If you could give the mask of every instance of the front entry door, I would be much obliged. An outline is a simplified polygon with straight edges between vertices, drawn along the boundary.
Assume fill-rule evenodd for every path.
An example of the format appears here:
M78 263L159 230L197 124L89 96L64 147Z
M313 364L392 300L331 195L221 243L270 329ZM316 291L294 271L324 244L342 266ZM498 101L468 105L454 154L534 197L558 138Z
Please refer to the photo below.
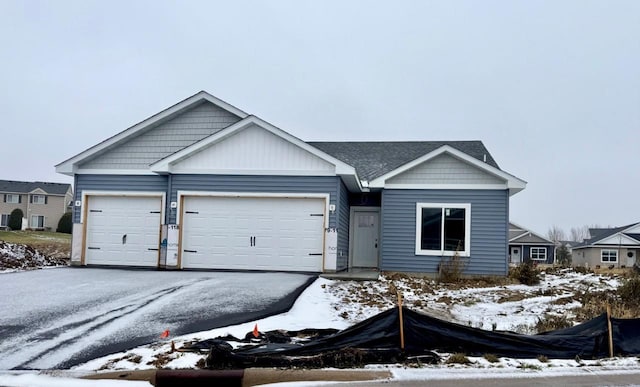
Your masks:
M378 267L379 235L379 212L371 211L355 211L354 216L353 233L354 231L353 241L354 245L353 252L352 267Z
M511 247L511 263L517 264L521 263L521 251L520 247Z

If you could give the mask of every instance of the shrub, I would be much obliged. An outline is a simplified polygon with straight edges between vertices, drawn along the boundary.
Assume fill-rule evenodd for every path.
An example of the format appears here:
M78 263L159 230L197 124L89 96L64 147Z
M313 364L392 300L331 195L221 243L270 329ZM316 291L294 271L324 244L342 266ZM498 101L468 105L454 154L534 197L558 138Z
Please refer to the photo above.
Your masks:
M72 232L72 212L66 212L60 219L57 227L56 232L63 233L71 234Z
M537 358L538 361L542 363L548 363L549 361L550 360L546 357L548 356L542 355L538 355Z
M565 267L570 267L572 263L572 259L571 254L566 246L567 245L561 244L559 248L558 246L557 253L557 262L560 266Z
M640 277L633 277L628 280L616 290L621 302L631 307L636 307L640 306Z
M462 277L462 273L464 272L467 262L463 258L459 256L457 249L453 256L449 258L443 258L440 263L438 267L438 281L445 283L454 283L460 281Z
M446 360L446 364L470 364L471 362L469 358L463 353L454 353Z
M500 361L499 357L493 354L489 353L488 353L484 355L484 357L487 361L491 363L495 363Z
M538 333L551 331L561 329L568 328L572 326L571 322L570 322L565 315L561 316L557 316L551 315L546 314L543 318L538 318L535 328Z
M539 276L540 272L535 268L531 262L525 262L516 267L512 269L509 276L517 280L522 284L531 286L540 284L540 280Z
M14 209L11 213L9 218L8 227L13 230L21 230L22 228L22 220L24 215L22 210L20 209Z

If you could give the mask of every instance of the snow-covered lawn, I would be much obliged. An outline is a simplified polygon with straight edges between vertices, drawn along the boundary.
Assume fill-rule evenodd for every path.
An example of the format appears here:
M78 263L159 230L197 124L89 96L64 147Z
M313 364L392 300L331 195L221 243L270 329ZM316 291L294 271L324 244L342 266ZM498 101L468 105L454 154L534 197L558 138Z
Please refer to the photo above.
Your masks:
M185 352L170 352L171 339L179 349L186 342L228 335L243 337L257 325L261 332L278 329L295 330L306 328L331 328L342 329L395 305L397 288L403 293L405 304L412 308L448 320L485 329L518 330L531 334L537 318L543 314L572 315L571 309L581 305L572 296L584 288L610 290L616 288L620 282L617 278L592 274L582 274L568 271L560 274L546 274L539 286L510 285L477 287L467 286L441 286L431 280L381 277L380 281L360 282L319 279L306 289L287 313L259 320L184 336L160 339L154 344L93 360L74 368L78 371L109 370L129 370L154 368L160 358L163 368L195 368L198 361L202 361L203 355ZM593 360L520 359L502 358L493 363L481 357L470 357L471 364L427 365L417 368L400 365L373 365L366 367L373 369L390 369L397 378L421 379L430 378L453 371L460 375L473 375L492 369L491 375L500 374L516 375L522 373L550 374L554 375L602 371L638 370L639 361L636 357ZM450 354L440 354L445 360Z

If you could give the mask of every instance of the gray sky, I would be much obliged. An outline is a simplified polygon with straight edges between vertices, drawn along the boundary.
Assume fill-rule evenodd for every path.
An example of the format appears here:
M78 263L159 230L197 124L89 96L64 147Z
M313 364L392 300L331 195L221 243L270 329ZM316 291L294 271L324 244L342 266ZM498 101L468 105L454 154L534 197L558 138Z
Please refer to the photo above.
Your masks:
M527 189L511 198L511 220L544 234L553 223L565 229L588 224L617 226L640 221L640 1L306 1L0 1L0 105L3 164L0 179L72 182L68 177L56 174L53 166L202 89L305 140L482 140L503 169L529 182Z

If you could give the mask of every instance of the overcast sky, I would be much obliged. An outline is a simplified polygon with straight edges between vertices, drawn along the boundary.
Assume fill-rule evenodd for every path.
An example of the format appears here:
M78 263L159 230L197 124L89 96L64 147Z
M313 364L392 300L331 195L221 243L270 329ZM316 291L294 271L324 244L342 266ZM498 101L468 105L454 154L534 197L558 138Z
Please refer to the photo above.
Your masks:
M482 140L502 169L528 182L527 189L511 197L511 220L545 235L551 224L567 229L588 224L617 226L640 221L640 1L268 1L0 1L0 107L2 138L2 165L0 179L72 182L71 178L56 173L53 166L202 89L305 140Z

